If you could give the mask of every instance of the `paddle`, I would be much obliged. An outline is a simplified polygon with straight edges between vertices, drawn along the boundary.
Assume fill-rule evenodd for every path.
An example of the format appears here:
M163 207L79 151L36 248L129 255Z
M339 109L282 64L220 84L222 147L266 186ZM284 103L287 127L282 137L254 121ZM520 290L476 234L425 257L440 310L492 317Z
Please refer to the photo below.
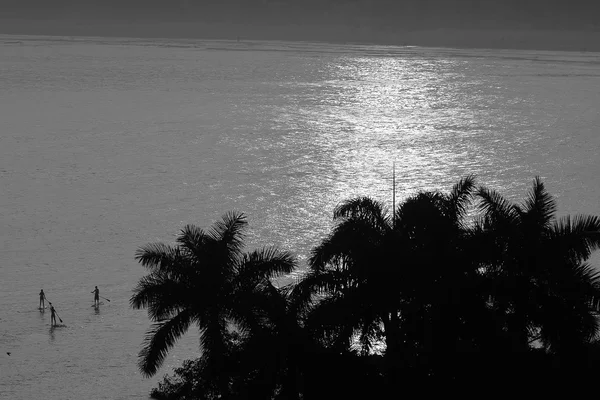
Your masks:
M59 319L62 325L63 321L58 314L55 308L54 311L55 314ZM48 299L48 303L52 306L52 304Z
M99 297L108 301L109 303L110 301L110 300L102 296L99 296Z
M62 325L63 323L63 321L60 317L56 311L55 309L55 313L56 315L59 319L61 323Z

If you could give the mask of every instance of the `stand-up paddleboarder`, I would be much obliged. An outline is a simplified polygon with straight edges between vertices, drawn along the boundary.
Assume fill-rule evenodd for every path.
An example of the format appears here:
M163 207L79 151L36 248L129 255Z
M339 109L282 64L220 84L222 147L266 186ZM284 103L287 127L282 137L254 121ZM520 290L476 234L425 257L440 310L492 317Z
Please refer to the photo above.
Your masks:
M95 286L95 289L90 293L94 293L94 304L95 306L99 306L100 302L99 301L99 290L97 286Z
M53 327L58 325L56 321L56 312L52 304L50 302L51 320L51 326Z
M39 299L40 303L39 308L41 309L45 309L45 295L43 290L42 288L39 294Z

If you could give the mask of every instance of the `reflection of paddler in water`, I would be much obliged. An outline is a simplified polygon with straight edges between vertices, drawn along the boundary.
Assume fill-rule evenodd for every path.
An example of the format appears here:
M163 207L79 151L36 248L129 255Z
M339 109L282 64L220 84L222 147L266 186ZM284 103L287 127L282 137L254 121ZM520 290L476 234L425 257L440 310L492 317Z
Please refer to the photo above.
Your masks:
M95 286L95 290L94 290L90 293L94 293L94 304L95 306L99 306L99 290L97 286Z
M41 309L44 309L45 307L45 295L43 291L43 289L42 288L39 294L40 302L39 308Z

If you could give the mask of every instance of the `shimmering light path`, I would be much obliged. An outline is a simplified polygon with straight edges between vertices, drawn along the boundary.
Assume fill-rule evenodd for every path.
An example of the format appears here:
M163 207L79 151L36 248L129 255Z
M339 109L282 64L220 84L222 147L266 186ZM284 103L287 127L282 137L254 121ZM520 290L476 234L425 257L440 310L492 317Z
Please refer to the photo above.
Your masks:
M132 259L136 248L150 241L172 241L175 233L187 222L206 226L230 208L246 212L251 223L248 247L275 244L295 251L303 263L309 251L330 228L332 209L339 201L360 193L391 203L391 163L396 162L398 199L420 189L448 189L456 180L470 172L515 200L523 197L535 175L541 175L558 200L560 214L580 212L600 214L598 177L600 173L600 54L482 51L273 43L244 43L181 41L0 37L0 394L12 400L82 398L143 399L158 379L144 380L136 370L136 356L149 323L145 314L128 309L130 291L144 270ZM197 353L197 335L192 331L170 354L161 374ZM36 308L42 286L68 327L49 330L49 313L40 314ZM90 307L95 284L110 301L97 311Z

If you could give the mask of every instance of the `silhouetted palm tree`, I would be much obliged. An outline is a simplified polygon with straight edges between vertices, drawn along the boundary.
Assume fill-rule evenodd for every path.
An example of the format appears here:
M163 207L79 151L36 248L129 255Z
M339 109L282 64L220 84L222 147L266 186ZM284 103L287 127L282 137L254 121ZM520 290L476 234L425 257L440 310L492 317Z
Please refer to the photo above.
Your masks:
M213 370L205 357L186 361L184 367L177 369L174 376L167 376L155 392L158 398L214 398L245 399L254 398L296 400L304 389L303 378L306 371L314 369L316 351L310 339L303 331L288 306L287 288L281 290L268 281L260 289L261 295L242 296L240 300L250 302L251 313L245 313L244 330L227 332L225 340L228 344L223 359L223 363L217 371ZM219 387L219 377L227 377L228 387L224 389Z
M269 310L277 306L272 300L277 298L271 279L293 271L297 264L291 254L272 248L265 248L248 253L243 252L243 231L247 224L245 216L240 213L228 212L207 231L192 225L186 225L177 238L177 245L173 246L157 243L145 245L136 252L136 259L151 272L140 280L131 299L131 306L137 309L147 308L150 319L156 322L147 335L144 347L140 353L139 367L143 374L150 376L156 373L168 351L193 323L200 329L200 339L202 371L216 383L216 387L223 393L229 390L230 378L226 369L232 367L226 365L240 344L232 339L232 331L244 340L252 335L258 328L265 329L269 327Z
M363 351L367 352L378 338L383 308L389 306L380 302L381 297L371 297L370 286L377 277L375 270L385 268L388 249L385 244L392 232L392 218L381 203L366 197L361 197L344 202L334 210L334 219L337 223L332 233L313 250L309 262L310 270L297 284L292 293L293 301L300 307L306 307L305 319L309 329L315 328L314 334L319 334L322 342L343 351L351 347L355 335L359 335L359 342ZM309 307L315 296L320 300L317 308Z
M419 347L432 346L424 336L424 331L433 332L433 328L427 327L438 318L449 321L447 310L458 320L461 314L457 303L463 289L474 284L464 282L468 272L475 276L476 267L469 261L468 268L459 263L468 262L460 244L469 236L465 218L474 188L474 179L471 175L457 183L449 194L434 192L422 192L405 200L396 210L393 217L382 203L366 197L354 198L343 203L334 210L335 227L330 235L315 248L309 261L310 270L298 283L292 293L295 302L306 307L306 325L317 333L331 346L344 350L356 342L363 353L367 353L382 338L386 345L386 358L398 361L400 348L405 354L401 357L408 363L406 351L417 353ZM443 333L449 333L447 325ZM468 297L465 290L461 296Z
M442 374L450 377L457 372L458 353L472 352L479 349L486 336L490 334L491 316L486 305L486 297L480 292L483 282L476 256L477 250L469 215L470 207L475 191L474 176L469 176L457 182L449 193L434 191L422 192L410 197L401 203L396 213L395 236L396 245L394 257L398 266L397 289L401 294L399 336L400 342L397 346L404 360L413 360L408 365L419 366L426 369L421 372L431 377Z
M480 199L479 208L483 215L478 224L483 268L491 284L490 296L493 301L493 307L503 319L501 323L509 333L514 350L528 351L532 342L538 339L551 351L566 350L587 343L599 333L598 316L600 297L600 275L585 263L594 250L600 248L600 218L593 216L555 218L556 202L546 191L540 178L536 177L526 200L521 205L512 203L493 190L480 188L477 195Z

